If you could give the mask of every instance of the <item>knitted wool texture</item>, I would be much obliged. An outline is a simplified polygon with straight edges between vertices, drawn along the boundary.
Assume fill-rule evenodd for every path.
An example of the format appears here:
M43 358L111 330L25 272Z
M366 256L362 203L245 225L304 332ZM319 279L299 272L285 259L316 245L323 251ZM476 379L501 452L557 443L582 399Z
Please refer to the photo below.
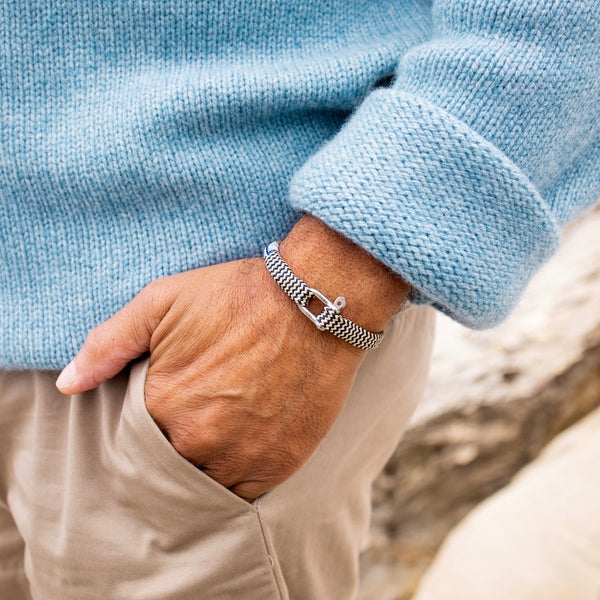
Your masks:
M558 248L560 228L600 197L600 2L589 0L439 0L432 5L426 0L111 0L0 0L0 366L4 368L61 368L73 357L89 330L116 312L152 279L196 267L260 254L265 243L283 238L303 211L309 211L371 252L414 285L413 303L430 303L471 328L497 325L511 311L534 272Z

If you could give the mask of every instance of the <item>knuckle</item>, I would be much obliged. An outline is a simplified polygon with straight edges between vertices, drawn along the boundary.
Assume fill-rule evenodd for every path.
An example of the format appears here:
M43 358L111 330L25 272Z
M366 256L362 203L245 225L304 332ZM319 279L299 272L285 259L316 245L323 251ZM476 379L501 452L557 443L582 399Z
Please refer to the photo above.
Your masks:
M150 314L162 315L173 302L173 284L168 277L161 277L150 282L143 288L139 294L140 298L149 309Z
M100 325L90 330L87 335L82 349L85 352L89 354L93 354L97 351L102 347L104 338L103 331Z
M214 479L221 482L233 479L238 479L245 470L243 462L241 464L239 457L226 456L222 456L211 461L209 468L205 469L208 475Z
M182 436L181 432L173 429L167 429L166 431L168 439L173 447L178 453L186 458L191 459L191 452L192 448L188 438L186 436Z
M174 284L174 276L164 276L154 280L149 283L147 287L154 297L165 299L171 296L171 294Z
M277 458L277 463L282 474L286 475L290 475L296 471L305 461L306 457L306 453L301 449L299 445L291 445L284 450L280 451Z
M168 432L168 437L172 445L178 453L193 462L198 455L199 438L197 429L195 427L188 425L176 424L178 425L169 427Z
M144 286L140 293L148 296L153 295L159 292L164 286L164 277L160 277L151 281Z

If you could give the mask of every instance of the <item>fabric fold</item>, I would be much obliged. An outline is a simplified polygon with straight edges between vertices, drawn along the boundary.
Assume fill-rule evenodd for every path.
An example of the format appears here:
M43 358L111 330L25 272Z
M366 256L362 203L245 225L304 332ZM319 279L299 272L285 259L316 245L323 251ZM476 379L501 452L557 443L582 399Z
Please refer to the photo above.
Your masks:
M470 328L491 327L502 321L512 309L535 270L558 248L561 232L556 220L535 188L506 155L462 122L426 100L394 88L378 88L371 92L334 138L325 143L294 175L290 187L290 202L294 208L311 213L364 248L406 279L413 287L411 302L418 304L431 304Z

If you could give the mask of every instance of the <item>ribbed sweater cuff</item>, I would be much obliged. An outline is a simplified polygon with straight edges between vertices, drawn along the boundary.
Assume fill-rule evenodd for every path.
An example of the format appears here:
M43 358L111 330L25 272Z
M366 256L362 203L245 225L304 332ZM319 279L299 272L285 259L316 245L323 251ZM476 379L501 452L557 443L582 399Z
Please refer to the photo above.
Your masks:
M413 285L411 301L416 304L430 304L466 326L479 329L497 325L510 313L534 272L558 247L561 232L547 205L520 169L500 151L461 121L425 100L393 87L372 90L335 136L324 145L295 173L290 185L290 202L296 209L311 213L364 248Z

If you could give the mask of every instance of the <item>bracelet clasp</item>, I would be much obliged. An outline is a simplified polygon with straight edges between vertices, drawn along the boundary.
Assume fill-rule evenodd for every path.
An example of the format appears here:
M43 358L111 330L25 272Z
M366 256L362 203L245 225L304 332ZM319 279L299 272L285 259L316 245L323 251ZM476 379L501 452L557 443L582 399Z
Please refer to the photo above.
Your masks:
M319 299L325 306L338 313L346 306L346 299L342 296L338 297L332 302L323 294L318 290L314 288L308 288L308 290L311 294ZM319 320L322 313L318 315L313 314L306 306L296 303L301 312L310 319L319 330L324 330L324 328Z

